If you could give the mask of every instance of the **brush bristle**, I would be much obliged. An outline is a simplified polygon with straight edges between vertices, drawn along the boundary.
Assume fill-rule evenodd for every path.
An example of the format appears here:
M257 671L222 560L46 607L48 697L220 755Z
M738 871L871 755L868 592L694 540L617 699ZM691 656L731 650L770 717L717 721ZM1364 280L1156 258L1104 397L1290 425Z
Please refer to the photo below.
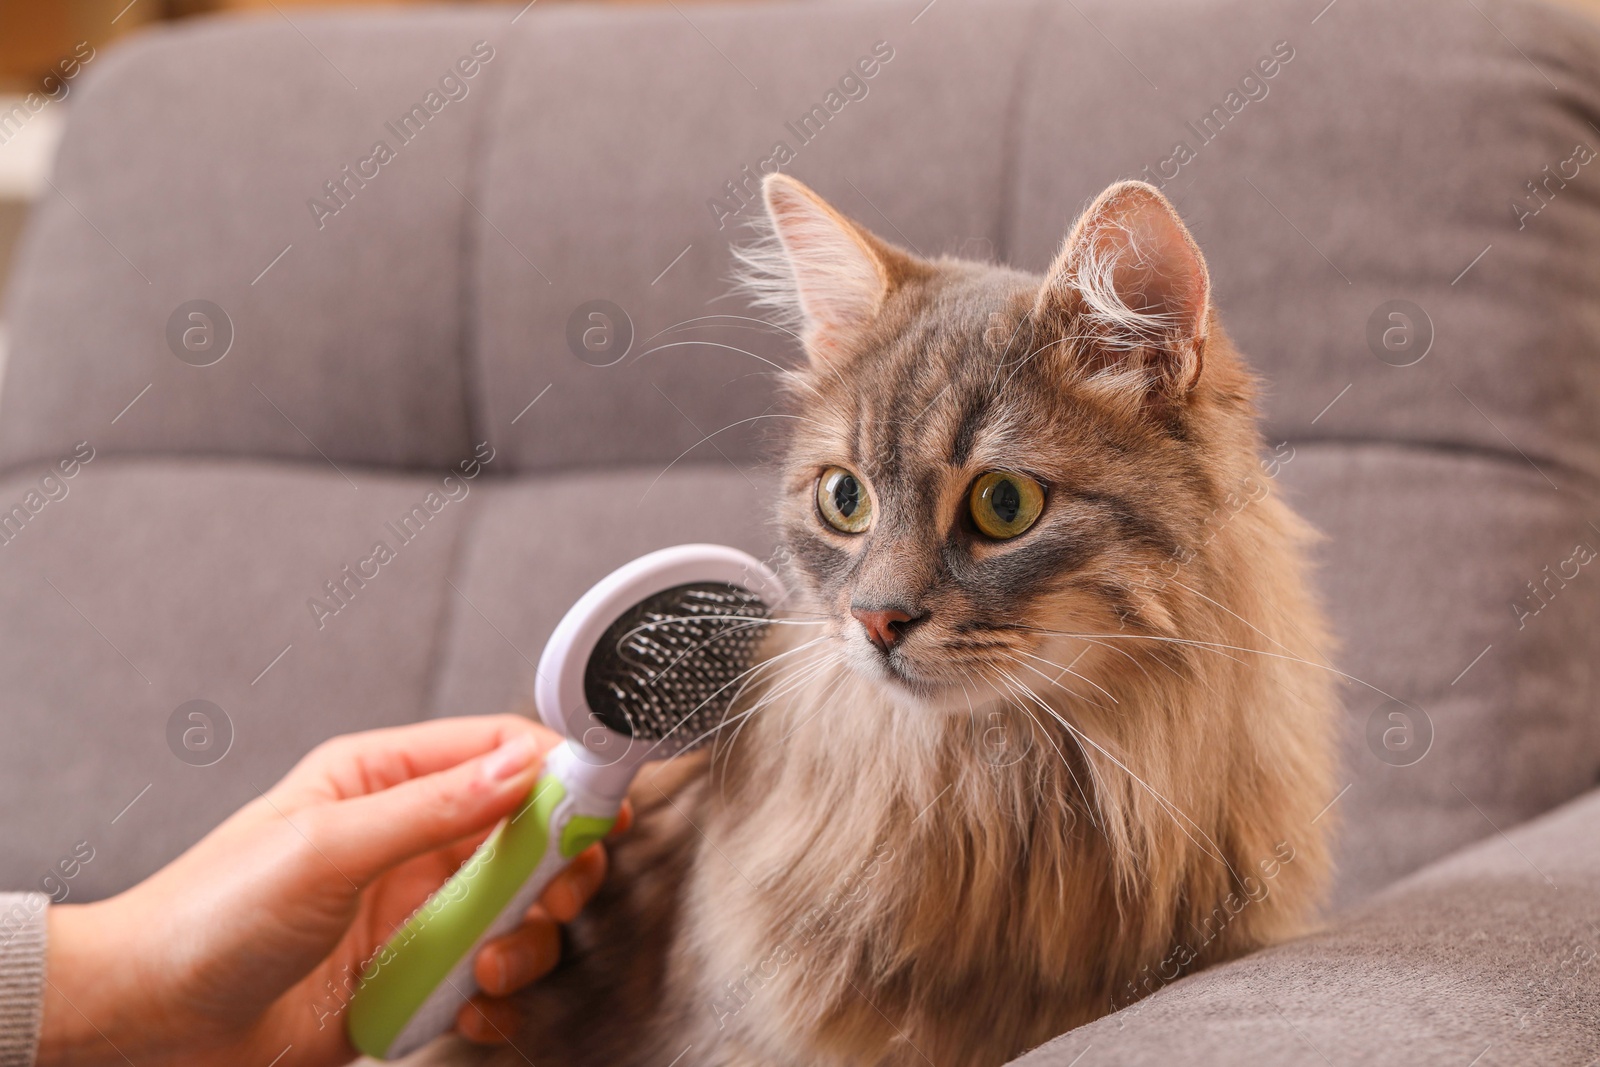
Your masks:
M680 586L651 596L617 619L596 644L585 670L584 689L590 709L605 727L625 736L661 744L663 756L680 750L710 735L737 694L740 677L753 665L768 624L769 608L760 598L741 587L708 581Z

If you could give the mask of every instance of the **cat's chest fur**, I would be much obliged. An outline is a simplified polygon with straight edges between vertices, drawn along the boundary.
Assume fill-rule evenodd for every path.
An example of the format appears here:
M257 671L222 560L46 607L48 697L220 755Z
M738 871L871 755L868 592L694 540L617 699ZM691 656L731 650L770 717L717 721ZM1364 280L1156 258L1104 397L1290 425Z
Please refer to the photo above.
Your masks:
M701 797L699 846L684 905L677 972L693 992L679 1001L708 1045L722 1047L728 1063L995 1064L1102 1009L1085 1009L1101 983L1087 966L1098 939L1088 920L1106 915L1105 865L1062 788L1062 774L1019 739L997 748L992 718L908 716L866 685L833 689L824 708L802 690L768 708L718 765Z

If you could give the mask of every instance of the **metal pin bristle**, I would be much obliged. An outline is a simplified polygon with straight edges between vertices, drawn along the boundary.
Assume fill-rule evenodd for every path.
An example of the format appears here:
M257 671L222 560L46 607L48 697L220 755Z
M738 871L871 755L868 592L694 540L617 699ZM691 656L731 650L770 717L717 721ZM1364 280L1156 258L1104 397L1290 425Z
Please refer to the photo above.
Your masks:
M769 608L759 597L738 586L711 582L682 585L647 598L616 620L597 643L585 671L584 688L589 707L605 727L640 740L659 741L666 736L684 745L704 734L719 721L738 691L737 678L753 664L768 626Z

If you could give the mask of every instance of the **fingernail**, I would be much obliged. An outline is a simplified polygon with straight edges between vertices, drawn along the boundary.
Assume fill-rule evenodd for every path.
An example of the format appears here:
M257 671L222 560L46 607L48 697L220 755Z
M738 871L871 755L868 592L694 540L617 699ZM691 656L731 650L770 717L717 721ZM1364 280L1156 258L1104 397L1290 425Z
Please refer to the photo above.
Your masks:
M482 774L488 781L504 781L525 770L532 762L536 749L532 739L525 735L519 735L503 743L482 760Z

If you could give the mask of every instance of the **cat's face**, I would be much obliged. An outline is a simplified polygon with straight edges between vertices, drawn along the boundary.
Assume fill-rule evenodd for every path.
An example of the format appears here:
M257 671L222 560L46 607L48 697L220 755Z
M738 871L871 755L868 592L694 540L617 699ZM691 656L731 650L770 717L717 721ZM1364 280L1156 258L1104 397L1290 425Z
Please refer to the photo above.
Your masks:
M926 263L888 247L837 215L796 182L773 178L767 193L779 244L768 254L788 267L809 361L792 380L794 402L780 513L789 580L802 590L813 618L855 671L920 704L958 709L1005 694L1012 680L1037 689L1088 669L1068 659L1099 647L1072 634L1163 630L1162 578L1190 544L1213 503L1215 439L1193 410L1204 351L1208 288L1203 263L1174 211L1148 186L1114 188L1085 215L1047 279L955 260Z

